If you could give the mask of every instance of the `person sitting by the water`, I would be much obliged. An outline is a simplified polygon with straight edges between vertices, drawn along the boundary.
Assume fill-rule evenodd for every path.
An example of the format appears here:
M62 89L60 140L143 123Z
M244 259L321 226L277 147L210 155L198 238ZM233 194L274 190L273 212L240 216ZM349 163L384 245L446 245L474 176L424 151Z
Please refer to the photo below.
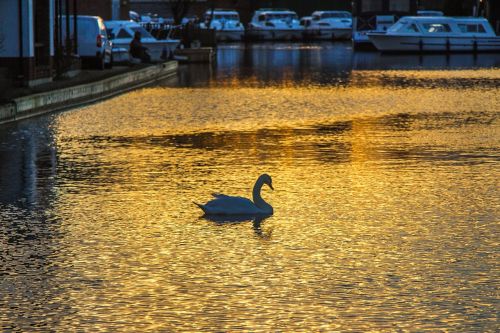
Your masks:
M141 38L141 33L137 30L134 35L134 37L130 44L130 53L133 58L137 58L141 60L142 63L149 63L151 62L151 58L147 51L149 50L146 47L142 45Z

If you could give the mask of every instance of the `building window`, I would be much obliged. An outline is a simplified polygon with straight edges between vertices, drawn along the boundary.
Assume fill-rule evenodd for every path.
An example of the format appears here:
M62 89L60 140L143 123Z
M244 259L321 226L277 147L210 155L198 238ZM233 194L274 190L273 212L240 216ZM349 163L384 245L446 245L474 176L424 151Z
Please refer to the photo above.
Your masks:
M361 7L363 12L372 11L381 11L383 10L382 5L382 1L378 0L362 0L362 5Z
M389 9L391 11L396 11L409 12L410 10L410 1L392 0L391 2L390 0Z

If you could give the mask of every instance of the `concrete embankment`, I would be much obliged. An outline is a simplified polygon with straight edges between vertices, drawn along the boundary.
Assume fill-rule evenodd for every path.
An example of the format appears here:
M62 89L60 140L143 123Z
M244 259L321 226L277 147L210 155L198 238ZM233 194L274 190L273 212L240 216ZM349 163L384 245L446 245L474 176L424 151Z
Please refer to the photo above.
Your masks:
M97 101L134 89L150 84L156 81L164 79L176 75L177 71L177 62L171 61L127 72L94 82L53 90L12 99L6 103L0 105L0 124L14 121L52 112L70 108Z

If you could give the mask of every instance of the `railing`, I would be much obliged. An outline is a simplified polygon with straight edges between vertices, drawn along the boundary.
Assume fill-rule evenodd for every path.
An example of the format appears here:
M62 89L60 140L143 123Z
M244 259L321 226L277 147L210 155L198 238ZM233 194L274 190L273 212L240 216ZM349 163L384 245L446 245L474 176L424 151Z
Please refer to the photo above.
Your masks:
M216 40L215 29L203 29L198 26L193 24L179 25L173 25L161 23L153 23L141 23L141 25L157 39L165 39L169 38L182 40L181 41L185 48L190 48L192 41L199 41L202 47L216 47Z

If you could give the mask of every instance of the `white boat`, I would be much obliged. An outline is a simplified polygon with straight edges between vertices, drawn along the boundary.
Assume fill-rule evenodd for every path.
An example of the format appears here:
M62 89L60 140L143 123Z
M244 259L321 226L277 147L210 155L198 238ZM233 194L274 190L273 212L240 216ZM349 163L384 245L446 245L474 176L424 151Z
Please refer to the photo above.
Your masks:
M500 37L496 35L488 21L484 18L470 17L403 17L394 25L384 33L368 33L369 38L378 50L385 52L477 52L500 51Z
M302 40L303 27L300 24L297 14L293 11L282 9L258 9L254 14L246 32L248 38L256 40Z
M113 43L113 56L114 62L128 62L130 59L129 53L130 43L132 40L135 32L141 32L141 41L143 45L148 48L148 52L153 62L165 60L173 56L174 51L180 43L180 40L171 39L159 40L154 37L138 23L131 21L105 21L104 23Z
M216 39L219 41L240 41L244 38L245 30L243 25L240 21L239 12L232 10L217 9L212 12L212 10L208 10L205 14L205 18L204 22L200 24L200 27L205 29L209 26L210 29L215 29L216 35Z
M300 22L304 27L304 38L311 40L323 40L346 39L351 39L352 33L352 18L351 13L344 11L316 11L312 13L311 17L307 17Z

